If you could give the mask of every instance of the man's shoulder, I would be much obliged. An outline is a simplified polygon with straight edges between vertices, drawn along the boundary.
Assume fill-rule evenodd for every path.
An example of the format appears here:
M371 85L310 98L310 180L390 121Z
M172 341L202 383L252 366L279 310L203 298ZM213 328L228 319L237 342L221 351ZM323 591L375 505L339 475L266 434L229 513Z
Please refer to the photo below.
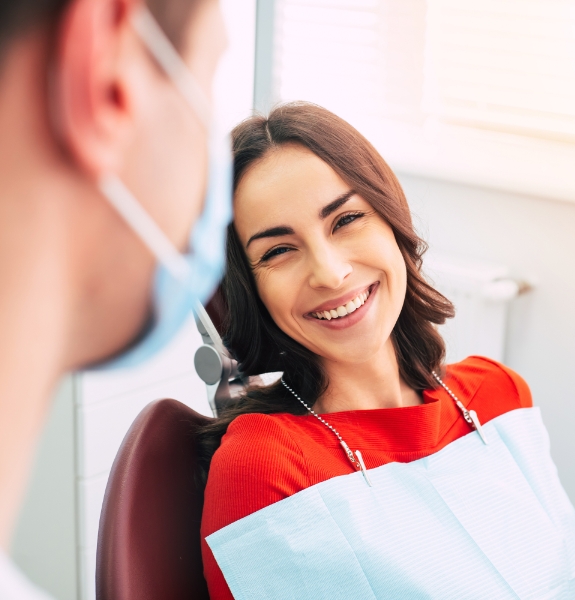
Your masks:
M0 600L52 600L52 597L47 594L30 582L7 556L0 552Z

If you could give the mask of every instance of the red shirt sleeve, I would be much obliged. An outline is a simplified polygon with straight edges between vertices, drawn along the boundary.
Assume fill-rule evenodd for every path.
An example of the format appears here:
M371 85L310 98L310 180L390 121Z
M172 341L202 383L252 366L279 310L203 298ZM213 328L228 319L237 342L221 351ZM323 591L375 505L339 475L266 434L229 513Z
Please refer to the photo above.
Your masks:
M532 407L533 405L530 389L524 379L510 368L489 358L477 356L471 356L461 362L451 366L453 374L460 380L461 386L468 389L461 396L465 398L468 393L472 396L472 401L468 406L476 410L482 422L486 422L514 409ZM468 388L473 387L473 391Z
M286 431L277 415L249 414L236 418L231 424L212 460L206 488L201 528L202 550L204 573L208 586L211 600L229 600L233 597L205 539L209 535L230 524L263 508L287 497L309 486L309 479L303 454L293 437Z
M533 406L532 395L527 383L521 376L507 366L499 364L501 369L509 378L514 386L520 408L529 408Z

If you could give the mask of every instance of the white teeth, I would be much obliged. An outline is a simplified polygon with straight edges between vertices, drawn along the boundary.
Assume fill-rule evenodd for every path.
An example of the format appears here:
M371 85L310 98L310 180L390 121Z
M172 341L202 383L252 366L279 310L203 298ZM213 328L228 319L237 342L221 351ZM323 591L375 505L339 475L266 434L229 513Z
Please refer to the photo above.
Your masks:
M352 313L364 304L370 295L368 291L360 293L356 298L350 300L347 304L337 307L337 308L314 313L310 313L314 317L321 320L330 320L345 316Z

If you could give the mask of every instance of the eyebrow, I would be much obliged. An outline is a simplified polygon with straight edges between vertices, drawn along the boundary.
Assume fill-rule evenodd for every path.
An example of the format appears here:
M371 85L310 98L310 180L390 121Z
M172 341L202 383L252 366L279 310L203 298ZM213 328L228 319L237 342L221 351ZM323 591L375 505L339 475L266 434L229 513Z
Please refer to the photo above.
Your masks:
M319 214L320 219L325 219L334 212L346 203L356 192L353 190L349 190L337 198L329 204L322 208Z
M246 250L252 242L258 239L276 237L295 234L293 228L286 226L277 226L262 231L257 233L250 237L250 238L246 245Z
M295 234L293 228L286 226L276 226L259 232L251 236L246 245L246 250L252 242L259 239L285 236ZM325 219L348 201L356 192L353 190L349 190L340 196L320 210L319 215L320 219L324 220Z

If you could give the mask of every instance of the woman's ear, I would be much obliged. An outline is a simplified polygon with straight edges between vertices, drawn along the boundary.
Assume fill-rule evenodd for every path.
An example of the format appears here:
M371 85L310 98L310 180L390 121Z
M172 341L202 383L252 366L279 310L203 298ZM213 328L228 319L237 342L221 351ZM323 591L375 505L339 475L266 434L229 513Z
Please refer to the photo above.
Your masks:
M140 47L133 43L134 34L130 22L130 15L140 4L139 0L72 0L63 15L56 53L51 92L52 110L58 135L65 148L82 169L94 176L107 171L117 171L121 164L134 122L131 99L130 72L135 60L141 59L135 49Z

